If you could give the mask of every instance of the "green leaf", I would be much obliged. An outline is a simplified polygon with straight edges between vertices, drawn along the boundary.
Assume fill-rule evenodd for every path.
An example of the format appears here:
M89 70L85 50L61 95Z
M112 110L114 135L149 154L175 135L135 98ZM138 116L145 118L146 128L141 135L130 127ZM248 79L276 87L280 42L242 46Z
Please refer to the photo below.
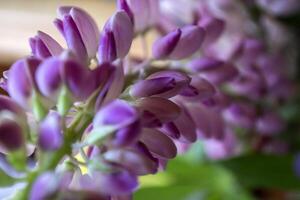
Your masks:
M291 190L300 188L300 179L295 176L293 169L293 165L294 159L292 155L286 156L264 155L249 155L231 159L226 161L222 161L221 164L230 170L235 174L240 182L245 186L251 188L272 188L289 189Z
M0 187L4 187L11 186L18 181L17 180L17 179L14 178L9 176L0 168Z
M226 170L217 164L186 162L186 158L179 157L169 163L166 171L158 173L157 175L145 177L153 180L152 181L141 179L141 189L137 191L133 198L136 200L160 199L169 200L202 200L200 199L209 200L221 200L225 199L236 200L251 200L251 198L237 183L231 173ZM154 185L155 181L158 182L156 186ZM161 184L162 181L166 184Z
M84 142L84 146L89 145L101 144L106 138L116 131L116 127L114 126L103 126L95 128L88 134Z

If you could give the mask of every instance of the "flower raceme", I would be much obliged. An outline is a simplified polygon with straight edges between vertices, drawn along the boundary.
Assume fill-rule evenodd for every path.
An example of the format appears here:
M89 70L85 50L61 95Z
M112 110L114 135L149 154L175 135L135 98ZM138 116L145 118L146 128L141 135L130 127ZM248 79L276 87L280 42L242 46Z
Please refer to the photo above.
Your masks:
M131 45L136 34L146 34L148 30L156 28L170 30L164 26L157 20L163 10L158 0L118 0L118 9L108 20L100 33L95 22L87 12L77 7L63 6L58 9L58 18L54 23L67 42L67 49L62 48L50 35L40 31L29 42L33 54L14 63L1 81L1 86L8 91L10 97L0 96L0 151L23 164L20 170L28 175L21 180L26 183L18 195L25 199L39 200L44 199L101 199L106 200L131 199L139 185L138 180L139 176L155 173L165 168L168 162L197 140L202 140L206 154L213 159L223 159L236 154L236 147L241 146L234 130L238 128L244 128L256 137L271 137L285 129L285 122L278 112L268 108L261 108L259 99L266 96L276 103L280 100L286 100L292 90L292 84L279 68L273 67L275 58L269 55L262 41L252 38L244 38L229 58L220 57L216 45L217 40L223 39L224 21L207 12L195 11L197 15L193 23L189 23L178 16L174 17L184 23L159 37L152 45L152 58L136 59L130 55ZM28 159L24 153L28 146L33 146L34 154ZM35 164L33 168L26 166L26 160L32 160ZM139 65L133 66L136 60L142 61ZM136 71L124 70L128 67L137 69ZM8 159L11 165L15 167L13 159ZM280 86L280 91L273 90ZM223 52L228 49L220 48ZM280 85L283 79L285 84Z

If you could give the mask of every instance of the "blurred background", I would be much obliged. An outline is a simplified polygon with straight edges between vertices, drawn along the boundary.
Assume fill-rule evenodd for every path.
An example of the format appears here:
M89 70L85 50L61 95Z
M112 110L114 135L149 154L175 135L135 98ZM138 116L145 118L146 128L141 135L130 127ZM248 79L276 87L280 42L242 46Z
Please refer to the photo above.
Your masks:
M115 8L115 1L111 0L52 0L48 1L36 0L0 0L0 64L1 72L6 69L17 59L29 54L30 50L28 42L28 38L34 36L39 29L50 34L62 44L64 44L63 39L52 23L56 16L56 10L59 5L76 5L88 10L97 22L100 28L113 12Z

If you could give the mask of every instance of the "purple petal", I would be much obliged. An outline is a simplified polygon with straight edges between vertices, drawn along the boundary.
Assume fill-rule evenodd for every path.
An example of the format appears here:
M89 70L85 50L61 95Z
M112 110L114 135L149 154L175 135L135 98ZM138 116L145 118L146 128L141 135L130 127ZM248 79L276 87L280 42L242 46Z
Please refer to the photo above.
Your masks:
M62 120L58 113L54 112L51 112L41 123L39 129L39 137L38 141L39 145L43 150L48 151L52 151L56 150L61 147L63 141L62 128Z
M155 42L152 47L152 53L154 58L158 59L162 59L168 57L175 48L181 36L181 31L180 29L176 29L178 30L172 32L161 38L155 41Z
M118 58L124 58L128 53L130 49L133 38L133 25L131 21L129 16L123 11L118 11L112 16L106 24L104 28L105 31L112 31L113 33L115 43L116 47L116 54Z
M110 173L103 173L97 172L93 174L93 179L94 184L98 186L96 191L100 191L99 190L103 193L109 195L122 195L129 194L135 190L137 188L138 184L137 177L134 175L124 170L122 171Z
M206 37L205 37L203 45L206 46L207 46L211 44L218 39L223 32L225 27L225 22L222 20L217 18L206 16L202 18L198 24L199 26L204 28L206 32Z
M36 84L35 85L34 75L40 63L40 60L33 58L28 58L20 60L13 64L9 71L8 88L8 92L11 97L22 106L26 109L29 105L29 99L31 96Z
M192 25L188 26L187 26L181 29L182 31L182 33L177 45L176 46L169 57L172 59L176 59L177 60L185 58L190 56L196 52L200 47L203 41L205 33L204 29L200 27L196 26L190 26Z
M149 150L156 155L163 158L170 159L175 157L177 153L177 149L175 145L171 139L167 136L159 131L154 129L144 129L140 138L141 142L144 143Z
M10 98L6 96L0 95L0 112L5 111L9 111L15 114L22 119L26 119L26 115L23 109L14 101Z
M46 199L55 192L57 191L58 187L58 182L57 178L54 173L49 172L45 172L47 173L44 173L37 178L32 187L30 193L30 200L39 200Z
M180 108L174 103L173 102L163 98L157 97L146 97L148 98L143 98L136 101L136 104L139 109L143 111L148 111L151 113L158 119L162 122L167 122L171 121L175 119L179 116L180 112Z
M41 31L38 31L37 37L38 35L38 37L43 43L51 55L52 56L57 56L61 54L63 50L63 49L59 43L50 36L47 34Z
M130 18L133 25L134 23L134 16L127 2L127 0L118 0L117 2L117 6L119 10L121 10L125 11Z
M52 100L56 100L58 95L58 93L62 83L60 72L60 70L62 66L62 61L57 58L49 58L42 63L37 70L36 75L36 79L38 87L40 91L43 95L52 99Z
M223 113L224 118L227 122L236 126L240 126L246 128L252 128L254 125L256 115L256 111L254 107L250 104L240 103L236 103L229 106Z
M79 31L73 18L69 15L65 15L63 19L63 24L64 36L68 46L75 54L79 59L81 61L84 63L86 63L88 58L87 51L84 44L83 39L82 39Z
M112 144L116 146L127 146L136 142L140 133L141 129L141 125L139 120L137 120L137 121L126 127L122 128L116 132L116 133L113 140Z
M136 110L136 109L131 106L126 102L122 100L114 100L114 101L108 104L97 112L93 122L94 126L95 127L103 125L116 125L120 127L123 127L132 123L137 120L138 114Z
M139 175L145 175L151 173L155 173L157 170L157 165L154 161L147 157L142 154L138 153L134 151L129 150L113 149L115 150L110 150L103 154L104 159L111 162L116 163L120 165L128 170L133 173Z
M131 89L130 90L130 95L136 98L146 97L156 95L160 95L158 94L164 93L175 88L176 84L174 79L171 77L158 77L160 78L155 78L146 80L142 80L133 85Z
M283 120L278 114L274 113L266 113L258 119L256 123L256 130L260 133L266 135L271 135L282 132L283 130L285 125Z
M76 7L72 7L70 11L70 15L71 15L76 25L81 37L87 52L89 58L94 58L98 49L99 39L100 33L96 23L93 19L88 13L81 9Z
M17 121L11 119L3 118L0 115L0 146L4 147L5 151L14 151L20 149L24 144L24 136L23 129Z
M164 123L162 127L159 130L169 136L175 139L178 139L180 136L180 132L176 126L173 122L167 122L169 123Z
M112 31L104 31L104 33L102 33L102 36L100 40L98 52L97 57L100 63L112 62L112 61L116 60L117 56L115 39Z
M169 98L174 96L180 93L183 89L187 87L191 80L191 78L185 74L180 72L169 70L164 70L166 71L161 71L154 73L147 77L147 80L150 80L160 78L164 78L168 77L173 79L175 80L175 84L174 88L160 94L156 94L155 96L163 97L165 98Z

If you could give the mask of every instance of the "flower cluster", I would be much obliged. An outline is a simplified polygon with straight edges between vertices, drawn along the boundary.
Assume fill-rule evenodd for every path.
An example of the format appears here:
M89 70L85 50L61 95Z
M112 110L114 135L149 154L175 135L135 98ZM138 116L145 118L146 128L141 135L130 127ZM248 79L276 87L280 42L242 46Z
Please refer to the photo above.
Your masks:
M14 198L35 200L50 199L131 199L133 193L138 187L138 176L152 174L164 169L169 161L197 140L202 141L208 157L215 159L231 156L246 150L240 147L244 136L251 137L250 143L255 151L279 150L272 147L278 144L273 136L284 130L285 122L278 110L290 97L294 91L294 86L289 77L282 69L285 59L276 53L270 53L266 45L255 37L249 37L241 33L238 42L233 42L225 26L225 19L213 14L213 6L195 1L196 6L187 7L184 2L175 5L171 0L118 0L118 10L107 21L100 33L96 23L89 14L80 8L64 6L58 9L58 18L53 22L66 41L67 49L46 33L39 31L30 41L32 55L15 62L1 81L1 87L7 91L10 97L0 96L0 152L6 155L11 165L24 175L15 181L26 182L21 190L15 194ZM152 45L152 56L145 58L134 58L130 53L132 41L137 37L143 38L150 29L155 29L161 35ZM185 15L179 12L172 12L172 7L189 13ZM237 136L236 132L242 132L242 137ZM27 164L33 160L34 166Z

